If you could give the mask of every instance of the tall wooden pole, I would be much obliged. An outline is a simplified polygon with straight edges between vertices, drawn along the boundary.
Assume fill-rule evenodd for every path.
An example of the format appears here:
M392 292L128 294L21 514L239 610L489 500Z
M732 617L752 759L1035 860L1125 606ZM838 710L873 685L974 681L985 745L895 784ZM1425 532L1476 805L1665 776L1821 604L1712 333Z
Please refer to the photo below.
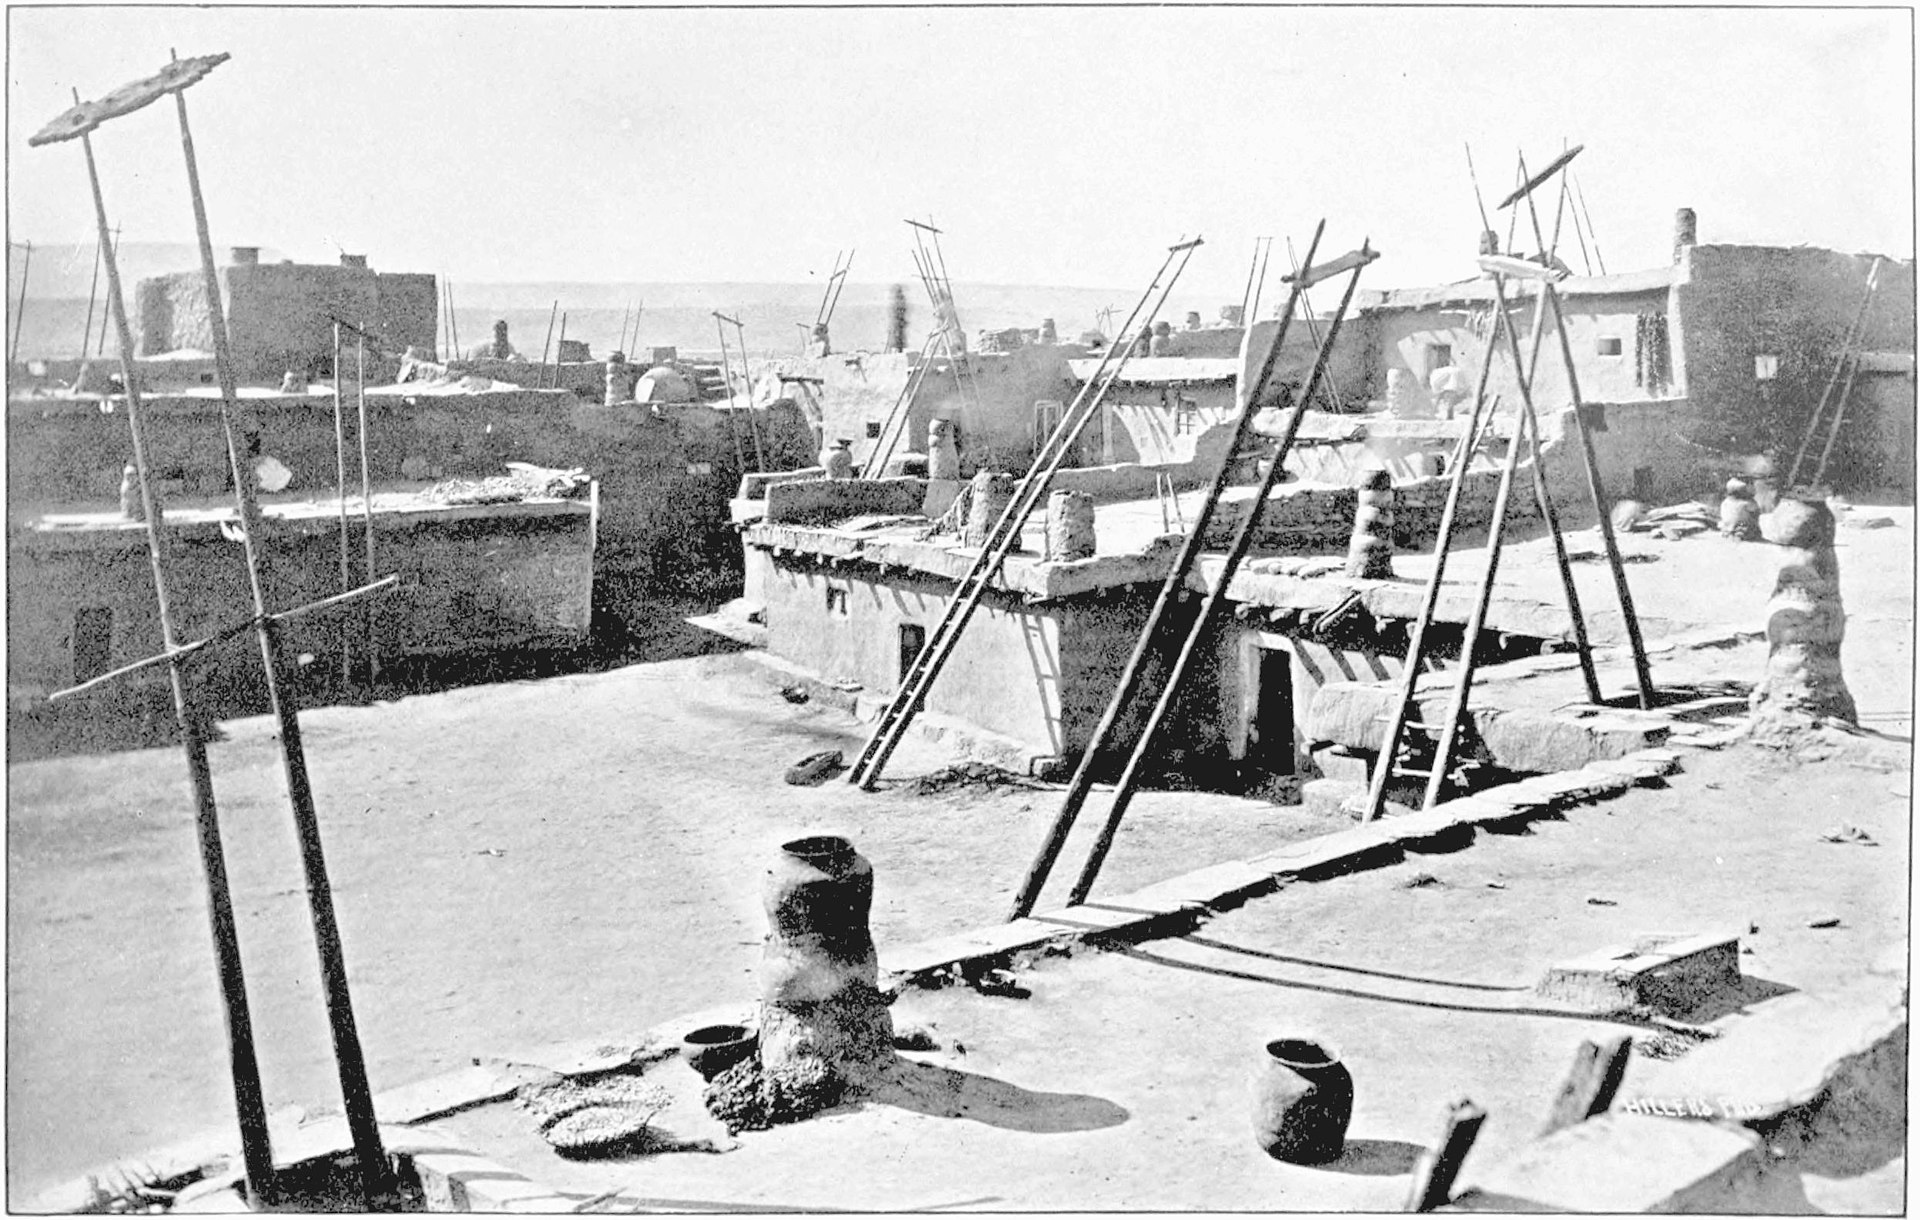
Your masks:
M88 307L80 352L81 361L85 362L92 339L92 324L98 290L103 244L97 240L95 257L89 294ZM103 317L103 333L105 321Z
M350 533L345 495L347 468L342 361L343 353L340 323L336 321L333 325L333 417L336 446L336 493L338 505L338 543L341 593L350 592L354 586L350 558ZM351 682L351 634L343 629L341 637L340 674L342 692Z
M1160 693L1136 739L1130 757L1115 786L1112 802L1080 873L1069 892L1070 905L1085 903L1119 831L1158 729L1170 713L1194 657L1228 592L1231 582L1251 546L1267 500L1284 473L1284 465L1313 396L1322 382L1362 271L1375 257L1364 238L1359 253L1364 260L1354 267L1301 394L1288 413L1267 468L1238 527L1211 590L1203 596L1185 640L1162 682ZM1304 294L1305 275L1295 276L1295 301ZM1275 354L1284 335L1276 331ZM1245 409L1250 413L1256 408L1250 400Z
M375 545L370 482L368 419L365 382L366 359L365 334L357 331L357 414L366 580L374 580ZM379 663L374 641L374 606L369 602L364 608L364 645L367 657L369 685L377 683L379 678Z
M10 364L17 360L25 310L26 293L30 271L32 248L31 242L23 242L25 257L23 263L23 275L18 302L15 309L15 325L11 340L8 360Z
M99 335L96 356L104 356L104 351L107 335L107 328L103 318L103 324ZM109 248L116 259L120 237L120 228L116 225L112 234L112 241Z
M277 1200L268 1127L245 986L241 953L207 751L193 710L182 657L169 663L172 694L194 796L196 836L208 892L208 911L221 993L230 1071L249 1197L256 1206L270 1206ZM133 336L126 313L114 246L110 242L102 192L89 136L82 137L108 286L108 307L118 338L130 429L163 644L169 653L179 646L171 608L168 563L159 505L153 490L145 442L140 393L133 360Z
M375 1210L390 1199L390 1176L374 1114L364 1061L352 1009L346 970L296 708L282 685L281 653L276 621L269 615L260 561L261 522L253 488L254 472L244 459L233 422L238 399L217 272L183 91L174 94L199 246L221 399L221 412L240 521L244 555L256 614L256 629L270 701L277 724L288 788L300 847L334 1051L366 1209Z

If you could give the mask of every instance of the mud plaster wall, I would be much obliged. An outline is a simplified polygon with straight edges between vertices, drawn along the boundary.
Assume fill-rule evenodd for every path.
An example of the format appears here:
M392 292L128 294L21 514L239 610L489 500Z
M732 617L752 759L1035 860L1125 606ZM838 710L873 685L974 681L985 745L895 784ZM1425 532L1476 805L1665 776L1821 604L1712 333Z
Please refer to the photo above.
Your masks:
M1502 417L1519 410L1520 399L1511 357L1496 327L1496 307L1490 302L1457 302L1444 305L1372 310L1365 316L1369 342L1378 357L1366 380L1366 396L1385 402L1389 370L1404 371L1408 396L1424 414L1435 410L1428 390L1429 354L1436 345L1450 348L1450 362L1476 381L1491 349L1494 362L1487 393L1500 396ZM1641 292L1565 296L1562 301L1582 399L1589 401L1637 401L1672 396L1676 385L1641 385L1637 377L1637 318L1643 314L1668 317L1669 290L1651 289ZM1565 362L1549 315L1533 395L1537 410L1559 410L1571 402ZM1513 300L1510 287L1510 318L1524 355L1530 353L1535 299ZM1601 340L1616 340L1620 347L1619 354L1601 355Z
M332 318L364 326L378 344L398 354L411 344L430 351L435 344L437 287L432 275L378 273L368 268L284 263L228 266L218 270L236 376L243 382L276 379L289 368L311 376L330 375L332 363ZM153 356L180 349L210 350L213 342L202 274L194 270L143 280L136 286L138 355Z
M1363 411L1370 396L1379 396L1370 388L1377 359L1378 333L1370 315L1350 311L1333 343L1323 374L1321 386L1310 406L1316 410L1356 413ZM1302 315L1289 324L1283 348L1266 391L1260 396L1257 407L1276 406L1282 401L1282 390L1303 391L1317 355L1316 326L1320 340L1327 338L1329 318L1321 316L1313 327ZM1271 319L1256 324L1242 364L1241 380L1249 386L1257 378L1278 322Z
M850 679L878 695L896 691L900 680L901 625L917 624L931 636L953 591L952 583L897 574L883 580L775 559L765 550L751 549L749 563L759 566L764 577L750 582L763 588L769 650L827 680ZM1040 753L1057 755L1069 746L1061 715L1061 619L1049 609L1024 606L1010 598L991 596L976 611L928 697L926 709L1023 742Z
M1235 763L1245 762L1259 704L1259 655L1262 650L1276 650L1288 654L1291 686L1293 774L1305 779L1320 775L1309 748L1313 743L1306 729L1313 697L1328 681L1378 681L1396 678L1402 673L1402 657L1375 649L1343 647L1274 632L1237 620L1214 635L1218 701L1217 720L1224 728L1223 752Z
M1343 555L1351 538L1357 494L1352 488L1283 484L1270 495L1252 540L1254 555ZM1397 549L1432 549L1448 490L1446 478L1427 478L1394 486L1394 541ZM1468 530L1485 525L1491 518L1499 477L1497 470L1469 470L1456 513L1457 529ZM1252 504L1247 501L1221 507L1210 529L1208 543L1214 549L1226 549ZM1522 462L1509 503L1510 521L1536 520L1539 512L1532 496L1527 462ZM1550 454L1548 468L1557 508L1569 499L1571 471L1561 456Z
M385 657L484 651L504 647L563 647L584 641L591 605L592 555L586 513L534 519L407 523L375 520L376 564L381 574L399 573L400 588L373 601L377 644ZM144 531L129 528L108 537L41 545L17 540L10 550L7 588L9 692L45 693L73 683L73 634L77 610L100 606L112 611L110 668L153 655L162 647ZM240 549L209 527L193 527L187 536L176 535L169 575L177 631L182 639L199 638L252 615L252 600ZM336 534L324 529L313 533L276 533L266 550L264 577L273 606L292 606L340 592ZM245 634L215 647L215 657L196 662L194 670L216 695L223 687L250 688L258 679L259 656L253 635ZM288 652L335 658L342 631L358 642L362 620L353 613L302 616L282 629ZM165 686L165 668L156 666L128 682ZM109 688L96 698L110 708L116 692ZM356 565L361 537L356 519L354 541Z
M1066 361L1086 354L1078 345L1032 345L1003 353L972 353L964 390L946 356L938 356L904 411L907 429L893 448L893 456L925 452L928 424L937 417L958 423L963 478L983 468L1024 472L1034 453L1034 402L1047 399L1070 402L1073 386ZM918 353L839 353L821 358L797 358L773 362L770 369L822 378L825 384L814 389L820 400L824 440L850 439L857 466L869 464L875 449L874 429L883 426L912 378Z
M1684 385L1702 413L1700 442L1740 454L1773 448L1788 464L1833 369L1840 345L1863 296L1871 258L1816 249L1698 245L1683 250L1687 274L1672 290L1684 328L1684 343L1676 343L1676 358L1684 359ZM1914 264L1890 261L1882 266L1876 300L1868 318L1863 345L1870 350L1914 351ZM1843 488L1869 487L1885 470L1872 427L1843 428L1827 480ZM1755 357L1762 353L1778 356L1778 375L1769 381L1756 378Z
M927 709L1021 742L1037 755L1077 760L1107 708L1158 588L1142 585L1117 588L1102 596L1029 606L995 594L974 615L928 698ZM884 579L775 558L765 549L749 548L747 586L762 591L772 652L826 679L850 678L877 695L898 690L901 624L918 624L931 635L953 591L952 583L895 572ZM1169 719L1155 757L1175 759L1196 751L1218 755L1228 734L1216 713L1214 658L1203 647ZM1146 671L1143 700L1122 718L1114 740L1123 743L1119 758L1106 761L1115 773L1164 681L1164 667L1156 664ZM835 593L835 609L828 606L828 589L845 590Z

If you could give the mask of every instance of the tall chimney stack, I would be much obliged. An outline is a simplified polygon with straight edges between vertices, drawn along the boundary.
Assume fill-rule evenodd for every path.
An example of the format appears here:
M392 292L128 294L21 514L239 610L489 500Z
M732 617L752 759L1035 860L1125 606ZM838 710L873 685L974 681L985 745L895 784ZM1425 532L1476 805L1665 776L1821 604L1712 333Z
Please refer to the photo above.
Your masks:
M1685 248L1696 244L1697 218L1693 209L1684 207L1677 210L1675 221L1675 243L1674 260L1677 264L1683 258L1681 251Z

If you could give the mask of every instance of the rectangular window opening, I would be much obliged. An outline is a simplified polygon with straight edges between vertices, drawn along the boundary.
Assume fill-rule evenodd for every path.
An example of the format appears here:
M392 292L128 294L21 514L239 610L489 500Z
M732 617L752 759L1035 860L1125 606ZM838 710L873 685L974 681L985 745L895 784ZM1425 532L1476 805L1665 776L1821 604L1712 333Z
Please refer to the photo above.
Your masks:
M1777 378L1779 367L1779 358L1777 354L1767 353L1756 354L1754 364L1756 380L1766 381Z
M1623 355L1623 343L1621 339L1616 337L1603 337L1598 340L1597 347L1597 355L1605 357L1614 357Z
M849 612L850 588L845 582L829 581L825 593L827 613L846 617Z
M926 639L926 631L923 625L914 623L901 623L899 629L898 676L903 685L914 663L925 647Z

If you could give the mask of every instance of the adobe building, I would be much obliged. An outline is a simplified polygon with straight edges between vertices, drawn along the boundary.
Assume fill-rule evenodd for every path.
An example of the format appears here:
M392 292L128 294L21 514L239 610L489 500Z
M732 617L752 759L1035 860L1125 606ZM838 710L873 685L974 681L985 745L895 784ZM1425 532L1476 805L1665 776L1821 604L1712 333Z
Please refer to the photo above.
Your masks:
M1062 469L1049 487L1082 492L1094 499L1096 547L1088 559L1049 559L1040 543L1048 525L1037 509L928 697L925 713L963 729L997 754L1045 775L1065 771L1084 751L1178 551L1182 532L1155 489L1158 476L1170 477L1192 511L1230 435L1224 424L1204 433L1195 460L1164 469L1136 464ZM1227 595L1234 612L1218 621L1183 692L1162 760L1205 759L1248 785L1316 776L1310 713L1323 683L1389 677L1397 671L1422 594L1418 581L1349 579L1340 569L1352 530L1357 496L1352 488L1297 479L1278 485L1265 508L1250 557ZM928 479L828 480L797 475L748 485L734 507L746 553L746 600L764 623L767 650L828 687L857 691L864 714L890 697L935 626L976 553L926 515ZM1531 657L1571 638L1564 607L1510 600L1495 608L1490 648ZM1430 475L1396 480L1395 542L1407 550L1431 549L1449 480ZM1204 593L1218 577L1217 556L1252 505L1253 488L1241 484L1225 495L1189 587ZM1489 521L1504 436L1471 460L1459 512L1463 530ZM1456 653L1470 607L1465 596L1449 596L1438 611L1438 655ZM1558 489L1573 475L1565 412L1548 422L1549 475ZM1456 447L1460 424L1437 420L1420 446L1433 455ZM1514 496L1512 529L1522 529L1534 511L1528 496ZM1345 439L1345 462L1364 463L1367 440ZM1523 461L1518 478L1524 489L1531 465Z
M438 283L432 274L375 272L364 255L341 254L339 265L259 262L259 248L233 247L229 264L218 269L236 378L243 382L275 381L288 369L309 376L331 376L334 320L362 327L383 352L404 353L410 347L432 352L437 340ZM135 294L137 356L150 358L183 351L209 353L213 348L203 274L197 269L138 281Z
M1602 472L1610 493L1656 503L1709 494L1737 467L1739 457L1772 451L1782 477L1833 374L1843 343L1861 304L1875 256L1801 247L1698 244L1694 213L1683 208L1677 222L1673 262L1666 266L1612 275L1572 276L1559 283L1581 394L1602 453ZM1357 313L1340 337L1367 352L1362 394L1405 417L1444 414L1429 392L1433 373L1451 366L1477 375L1496 336L1492 281L1478 277L1442 286L1357 293ZM1915 286L1913 261L1885 259L1860 343L1864 353L1825 481L1838 489L1912 488ZM1538 405L1568 401L1565 366L1550 327L1533 394ZM1509 414L1520 404L1511 362L1502 349L1495 357L1489 391ZM1509 281L1507 289L1523 350L1530 331L1535 295L1524 285Z

